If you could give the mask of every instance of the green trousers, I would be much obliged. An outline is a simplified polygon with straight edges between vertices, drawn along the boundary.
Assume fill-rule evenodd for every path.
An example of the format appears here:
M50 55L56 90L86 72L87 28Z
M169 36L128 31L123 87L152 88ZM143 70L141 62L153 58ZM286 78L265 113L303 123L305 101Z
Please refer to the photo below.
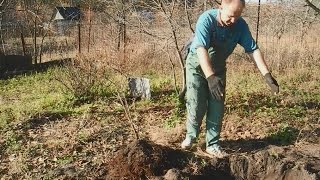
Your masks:
M196 53L189 53L186 63L186 85L187 89L186 96L187 100L186 104L187 110L187 119L186 126L187 132L186 136L193 139L198 137L201 124L204 117L206 115L206 147L217 145L219 141L222 121L224 114L224 100L220 101L213 98L208 88L208 84L204 74L199 64L199 61ZM216 75L220 77L226 82L226 71L225 64L217 64L213 62L214 54L209 52L209 56L212 62ZM225 91L224 96L225 98Z

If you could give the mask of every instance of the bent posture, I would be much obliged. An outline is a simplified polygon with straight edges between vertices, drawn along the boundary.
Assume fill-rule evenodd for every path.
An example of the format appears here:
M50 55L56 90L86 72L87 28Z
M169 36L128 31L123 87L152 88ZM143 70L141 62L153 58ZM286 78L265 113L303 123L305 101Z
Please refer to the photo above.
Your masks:
M255 62L260 72L265 78L273 93L278 93L279 89L278 83L272 76L268 69L259 49L250 32L247 24L241 16L241 14L245 6L245 0L223 0L219 9L212 9L205 12L200 16L196 24L196 29L195 33L186 62L187 100L187 118L186 127L187 131L185 139L180 146L184 149L191 148L192 144L198 136L201 123L204 116L206 113L206 152L211 155L222 157L227 154L220 148L219 143L220 134L222 121L224 114L225 86L226 82L226 59L233 51L237 44L240 44Z

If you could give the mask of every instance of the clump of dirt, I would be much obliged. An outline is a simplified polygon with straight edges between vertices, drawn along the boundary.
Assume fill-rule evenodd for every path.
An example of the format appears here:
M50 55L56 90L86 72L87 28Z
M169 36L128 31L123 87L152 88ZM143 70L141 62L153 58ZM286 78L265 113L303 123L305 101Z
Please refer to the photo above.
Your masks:
M108 177L117 179L119 178L134 179L141 178L145 179L150 177L163 175L165 170L168 170L168 167L175 166L178 162L174 159L187 155L170 148L154 144L145 140L139 140L130 144L125 148L117 152L114 158L109 161L107 167L108 173Z
M194 153L177 149L173 149L165 146L158 145L146 140L139 140L132 143L125 148L117 152L114 157L107 164L107 179L196 179L210 179L214 178L223 179L271 179L281 179L290 180L299 179L314 180L320 178L320 159L319 154L303 154L300 147L287 147L269 146L262 150L250 153L234 153L223 159L211 158ZM312 146L314 152L320 152L320 147ZM305 146L309 148L310 146Z
M205 177L230 179L230 175L219 169L227 169L223 166L221 166L222 162L218 166L210 168L209 164L204 162L201 158L195 156L193 153L156 144L146 140L139 140L132 143L122 150L118 151L114 157L107 164L107 170L108 172L107 179L178 179L182 179L186 178L197 179L202 179ZM193 166L189 164L193 162Z

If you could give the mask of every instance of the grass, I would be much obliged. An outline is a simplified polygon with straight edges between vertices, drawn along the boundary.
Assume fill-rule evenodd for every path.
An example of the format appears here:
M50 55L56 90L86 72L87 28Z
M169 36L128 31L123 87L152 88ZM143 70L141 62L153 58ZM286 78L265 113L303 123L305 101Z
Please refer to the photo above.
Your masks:
M27 76L20 76L7 80L1 80L0 94L2 101L0 105L1 113L1 134L2 139L1 158L12 160L0 173L10 175L15 174L22 177L30 178L43 177L54 178L59 175L53 173L61 170L65 167L79 167L88 175L91 167L101 167L107 158L121 147L134 139L129 123L124 114L124 110L116 98L114 89L108 92L114 91L113 95L106 96L98 92L92 101L75 104L69 92L58 82L53 80L56 69L51 69L47 72L37 73ZM319 78L317 74L312 74L313 70L306 72L287 72L286 76L277 73L277 78L281 87L281 93L276 96L272 96L262 77L254 70L248 71L247 66L239 66L235 67L231 65L229 70L226 106L226 113L222 135L225 139L239 139L243 136L236 133L249 131L253 133L248 138L254 138L257 134L280 146L293 144L298 140L305 140L300 132L307 124L316 126L319 116L319 106L320 98L318 92L319 86L317 82ZM130 109L134 123L142 137L147 137L146 130L149 124L171 131L178 126L184 127L186 113L184 108L178 103L178 99L175 93L172 78L166 75L150 75L153 99L149 100L136 100L134 103L128 99ZM53 117L56 112L57 117Z
M282 123L277 131L270 134L269 137L270 140L282 145L289 145L293 143L297 139L299 132L299 130L295 128L291 127L286 123Z
M104 76L97 76L97 82L107 82L112 81L113 85L101 83L93 83L89 89L94 98L84 101L78 101L72 92L55 79L57 76L72 77L59 68L52 68L45 72L28 75L22 75L6 80L0 80L0 150L2 159L7 160L12 156L16 159L7 162L6 167L0 167L0 174L15 174L31 178L39 177L39 176L55 178L54 170L72 165L76 167L80 166L84 170L92 166L99 167L104 163L106 159L121 147L134 140L134 136L129 122L125 115L123 107L118 100L116 96L118 92L128 92L124 76L109 72ZM280 145L289 145L294 143L298 140L317 142L319 141L303 137L303 133L310 127L309 135L319 127L320 108L319 81L318 66L299 68L287 68L285 72L273 72L281 87L280 94L273 96L263 79L252 63L245 62L235 62L228 64L226 110L221 137L228 140L244 138L253 139L267 139ZM159 73L151 70L143 76L150 78L152 95L152 100L128 99L133 124L138 130L141 137L148 137L152 131L158 131L155 136L159 139L163 138L163 132L175 131L184 126L186 115L184 104L180 104L174 88L174 82L170 73ZM38 168L42 169L37 174L31 171ZM81 81L81 78L73 79L64 80ZM90 166L84 162L90 162ZM177 137L172 136L170 140Z
M21 122L25 121L29 119L41 116L45 114L58 114L73 115L86 113L91 105L86 103L75 105L75 101L77 101L71 92L70 92L57 81L54 78L56 74L63 76L60 72L59 69L50 69L46 72L33 74L29 76L20 76L10 79L0 81L0 95L1 99L0 106L0 129L6 128L10 123ZM98 88L95 93L106 97L105 91L99 91Z
M320 96L318 92L319 86L318 82L319 78L316 73L317 67L299 70L296 69L288 71L289 75L279 74L275 74L281 87L281 93L277 96L271 96L269 89L261 75L255 69L252 64L246 62L243 66L236 65L237 69L231 65L228 73L226 109L227 114L238 113L240 116L250 118L254 116L258 118L268 116L282 120L294 119L298 120L307 117L308 110L319 107ZM10 79L0 81L0 93L1 101L0 106L1 116L0 127L5 128L9 124L15 121L22 121L48 112L53 113L78 114L85 113L95 102L83 103L76 107L72 101L71 93L66 93L65 89L61 84L53 79L53 74L61 72L54 69L50 69L46 72L40 73L36 73L30 76L20 76ZM150 74L152 93L155 97L150 101L139 101L135 104L138 108L156 104L161 106L168 105L173 106L172 115L167 120L165 126L171 127L178 123L185 114L184 108L180 105L174 91L174 85L171 77L158 75L152 73ZM95 92L98 97L110 97L110 93L106 95L105 87L99 86Z
M182 139L186 116L184 105L179 103L176 95L169 57L173 60L179 84L181 79L179 66L170 35L170 29L165 26L166 22L161 20L161 24L152 25L148 30L168 40L162 40L146 35L128 27L127 35L126 56L116 50L117 38L111 38L117 30L110 23L110 28L102 24L96 27L92 39L89 54L86 45L82 47L83 58L77 69L54 68L44 72L17 76L7 80L0 80L0 176L6 179L14 178L19 179L56 179L56 172L72 166L80 170L88 177L97 177L101 168L115 152L134 140L131 126L117 97L117 93L127 93L126 77L124 75L142 76L151 79L152 100L143 100L128 98L129 108L134 126L138 129L140 137L150 138L153 133L156 140L167 138L171 141ZM224 140L250 139L255 140L267 139L281 145L292 145L298 140L320 143L316 130L319 130L320 104L320 91L319 60L317 24L310 31L303 41L299 42L299 28L291 29L279 40L270 36L275 28L272 24L267 28L262 26L259 39L259 45L269 66L280 85L280 94L272 97L269 88L253 63L248 61L241 48L237 48L236 52L229 59L227 79L226 109L221 136ZM45 39L43 60L56 59L76 54L72 37L52 37ZM177 31L180 46L190 35L188 26L178 26ZM13 39L7 42L13 52L21 40ZM96 68L107 63L111 68ZM86 44L86 33L83 33L82 42ZM271 19L278 14L271 11L273 16L265 15ZM100 36L96 31L103 31L105 36ZM32 44L30 38L26 38L27 44ZM306 131L311 136L303 136ZM205 133L202 128L201 137ZM296 20L290 23L296 25Z
M1 117L1 121L0 123L2 128L12 121L27 119L42 113L47 112L66 112L70 111L71 107L66 97L62 95L61 90L59 85L53 81L50 80L51 70L47 72L43 73L37 73L33 75L29 76L21 76L17 77L7 80L0 80L0 94L2 101L0 105Z
M170 97L171 101L172 102L174 103L172 113L170 117L165 121L164 127L169 129L174 127L178 124L182 122L186 115L186 109L185 104L181 104L181 101L180 103L179 99L176 94L172 94Z
M10 131L8 132L7 133L5 139L5 145L9 151L15 152L19 150L20 150L21 146L21 144L19 142L19 138L14 132Z

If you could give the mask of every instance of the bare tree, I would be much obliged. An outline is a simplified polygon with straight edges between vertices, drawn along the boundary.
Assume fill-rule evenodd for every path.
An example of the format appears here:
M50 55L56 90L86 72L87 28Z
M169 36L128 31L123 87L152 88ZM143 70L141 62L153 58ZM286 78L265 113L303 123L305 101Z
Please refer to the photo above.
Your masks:
M182 81L182 85L181 89L179 93L179 99L182 100L184 99L186 82L186 71L184 65L184 60L181 52L179 47L177 34L176 29L177 29L174 24L173 19L173 14L175 10L177 1L172 1L171 3L167 2L166 3L162 0L159 0L156 2L158 6L163 13L171 29L171 33L174 41L174 45L178 59L180 64L181 72L183 78Z
M25 20L29 29L27 28L31 33L32 34L33 42L33 52L34 62L35 64L40 63L42 63L42 58L44 42L49 33L54 31L51 28L51 24L53 20L51 14L47 12L47 9L54 9L54 7L63 2L61 1L50 1L48 2L44 0L39 0L29 1L23 0L23 4L21 12L22 11L23 11L25 16ZM40 42L38 42L38 37L42 38ZM62 3L61 6L63 6Z
M23 10L26 16L26 21L31 21L27 23L33 24L30 27L32 32L33 42L33 53L34 63L37 64L38 62L38 44L37 39L39 26L41 25L43 21L43 17L42 17L40 12L43 5L43 2L40 0L29 1L23 0Z
M116 17L118 24L118 40L117 47L119 51L121 47L124 55L125 54L126 42L127 41L126 38L127 35L126 30L126 15L129 7L128 6L128 2L125 1L127 0L123 0L117 1L119 0L114 0L115 5L116 9Z

